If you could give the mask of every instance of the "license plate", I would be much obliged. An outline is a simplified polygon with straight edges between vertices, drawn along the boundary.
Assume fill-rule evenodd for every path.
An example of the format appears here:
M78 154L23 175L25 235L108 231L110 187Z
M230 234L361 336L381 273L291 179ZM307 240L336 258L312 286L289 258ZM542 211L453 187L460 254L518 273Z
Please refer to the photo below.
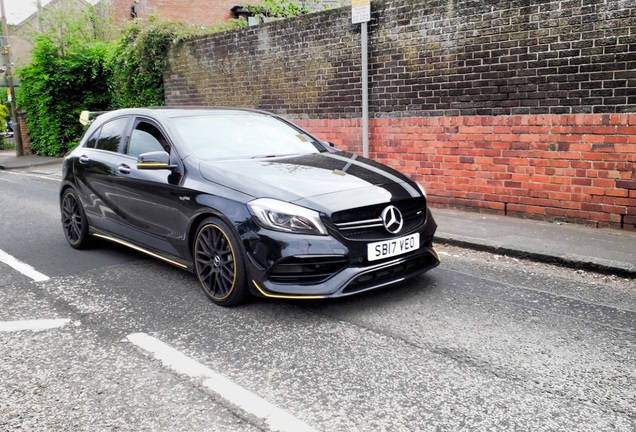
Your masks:
M419 249L420 244L419 239L419 232L411 235L399 238L378 242L371 243L367 245L368 257L369 262L381 259L400 255Z

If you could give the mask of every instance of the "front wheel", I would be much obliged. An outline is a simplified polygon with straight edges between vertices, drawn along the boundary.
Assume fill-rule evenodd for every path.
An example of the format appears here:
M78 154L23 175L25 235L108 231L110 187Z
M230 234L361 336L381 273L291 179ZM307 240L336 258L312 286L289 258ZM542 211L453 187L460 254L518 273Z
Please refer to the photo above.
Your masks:
M64 234L69 244L76 249L85 249L90 245L90 241L88 220L77 195L73 189L69 188L63 194L60 202L62 222Z
M245 301L248 297L244 257L241 251L240 246L232 230L223 222L215 218L209 218L202 222L198 229L193 248L194 256L195 272L206 295L216 304L227 307L237 305Z

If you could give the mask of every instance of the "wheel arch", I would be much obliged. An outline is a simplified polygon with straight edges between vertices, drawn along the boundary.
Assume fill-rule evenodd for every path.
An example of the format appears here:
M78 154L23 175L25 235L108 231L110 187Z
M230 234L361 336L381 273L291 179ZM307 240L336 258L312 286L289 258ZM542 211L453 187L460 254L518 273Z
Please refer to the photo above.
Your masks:
M186 239L188 251L192 262L194 263L194 241L196 238L199 227L203 221L209 218L216 218L224 222L231 229L238 239L241 239L235 224L220 211L212 208L206 208L204 211L196 215L190 222L187 232L187 237Z
M77 191L77 190L72 183L66 181L62 183L59 190L59 197L61 198L65 193L68 189L73 189L76 193Z

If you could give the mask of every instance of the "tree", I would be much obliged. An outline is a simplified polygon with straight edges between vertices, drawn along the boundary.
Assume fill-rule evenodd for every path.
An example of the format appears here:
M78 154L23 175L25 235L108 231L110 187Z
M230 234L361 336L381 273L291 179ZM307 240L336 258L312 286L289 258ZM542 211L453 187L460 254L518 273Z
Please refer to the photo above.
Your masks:
M37 26L33 33L34 39L43 33L47 34L60 49L62 56L71 45L88 44L98 40L107 41L118 37L119 33L109 19L104 17L95 6L81 2L68 2L52 4L45 8L38 5Z

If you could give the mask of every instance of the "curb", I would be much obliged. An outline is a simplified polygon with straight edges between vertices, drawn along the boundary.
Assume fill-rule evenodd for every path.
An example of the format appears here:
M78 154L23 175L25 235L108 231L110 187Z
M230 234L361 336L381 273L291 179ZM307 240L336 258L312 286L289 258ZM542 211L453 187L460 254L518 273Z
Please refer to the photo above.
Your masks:
M604 274L636 279L636 266L627 267L594 261L586 257L579 257L557 256L535 251L525 250L480 242L469 238L460 238L442 233L440 234L435 234L435 242L485 252L525 259L538 262L555 265L576 270L584 270Z

